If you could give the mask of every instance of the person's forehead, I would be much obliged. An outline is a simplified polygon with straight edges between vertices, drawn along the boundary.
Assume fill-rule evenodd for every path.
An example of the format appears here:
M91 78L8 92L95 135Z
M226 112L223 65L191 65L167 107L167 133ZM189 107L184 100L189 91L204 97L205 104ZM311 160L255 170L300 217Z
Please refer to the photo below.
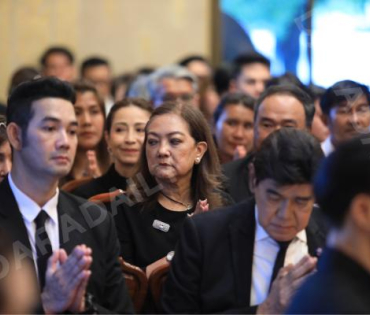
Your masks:
M190 128L186 121L181 117L176 114L170 113L168 114L160 115L153 118L149 124L147 128L148 129L148 133L155 132L153 133L163 134L161 133L166 134L170 133L179 132L186 134L190 134L189 130Z
M258 184L261 185L265 190L271 189L275 190L283 196L289 197L303 195L311 194L313 191L313 185L310 183L299 183L287 185L280 185L278 182L271 178L268 178L263 180Z
M350 98L350 97L346 100L341 101L334 105L334 107L343 107L348 106L352 107L364 105L368 105L370 106L368 99L366 96L366 95L363 94L356 97Z
M49 97L36 100L32 103L33 119L40 120L47 116L52 117L63 120L75 120L75 117L73 105L70 101L60 98Z
M269 113L279 115L291 115L296 116L298 115L304 118L305 116L304 106L298 99L291 95L285 94L276 94L268 96L264 99L260 105L258 110L258 114L265 113L263 114Z
M85 69L85 76L109 76L110 74L110 68L106 65L96 65L98 66L87 67L89 68Z
M66 55L62 53L57 52L49 55L46 60L46 64L47 66L53 64L60 63L71 64L70 60L69 59Z
M227 104L223 110L221 115L226 118L227 117L234 117L238 119L242 120L251 116L253 117L254 111L240 104Z
M255 62L257 63L252 63L244 65L241 70L241 74L244 76L261 75L268 77L270 76L270 72L269 68L265 65L261 63L259 63Z

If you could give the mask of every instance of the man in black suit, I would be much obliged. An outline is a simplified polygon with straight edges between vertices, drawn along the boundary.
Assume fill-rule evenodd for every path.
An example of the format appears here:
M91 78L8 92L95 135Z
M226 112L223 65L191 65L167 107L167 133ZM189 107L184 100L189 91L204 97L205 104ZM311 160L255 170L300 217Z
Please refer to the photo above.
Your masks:
M367 134L338 146L334 152L325 160L318 172L314 186L315 195L320 206L333 225L328 238L327 246L320 258L318 264L318 272L309 279L299 290L287 312L293 314L370 314L370 308L370 188L369 138Z
M77 123L73 106L75 94L69 84L54 78L44 78L20 84L12 93L8 100L7 115L8 122L7 131L13 150L13 166L11 172L0 186L0 226L5 229L12 238L17 263L20 267L23 261L32 262L34 275L39 281L42 307L46 313L70 312L75 313L121 313L132 312L132 306L118 261L119 247L112 217L104 210L89 204L84 200L58 190L58 180L70 171L76 151L77 143Z
M256 102L254 114L254 149L257 150L263 141L270 133L283 127L290 127L303 130L304 129L310 130L315 111L314 103L308 94L296 86L290 85L269 87ZM228 190L234 201L239 202L253 195L249 187L249 174L248 165L252 162L254 154L250 152L246 157L223 165L223 171L228 180Z
M186 221L175 254L164 290L162 299L164 311L168 313L282 313L296 288L300 285L303 279L315 269L317 259L313 257L325 238L325 231L317 209L313 209L314 199L311 181L323 155L319 143L308 133L291 128L284 128L270 135L264 142L256 153L252 168L253 184L255 198L230 207L194 216Z

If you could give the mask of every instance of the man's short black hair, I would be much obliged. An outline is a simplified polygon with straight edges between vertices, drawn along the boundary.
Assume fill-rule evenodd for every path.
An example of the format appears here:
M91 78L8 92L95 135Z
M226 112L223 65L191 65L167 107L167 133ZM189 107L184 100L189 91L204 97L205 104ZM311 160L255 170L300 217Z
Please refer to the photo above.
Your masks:
M288 185L312 183L316 172L324 155L319 142L310 134L306 131L293 128L282 128L270 134L262 143L261 146L257 151L253 162L255 170L256 184L266 179L272 179L280 185Z
M344 80L336 83L332 86L327 89L321 98L320 103L322 110L323 114L329 115L331 108L350 102L355 101L359 97L363 95L366 97L367 101L370 106L370 95L369 88L366 86L357 82L349 80Z
M338 146L335 151L324 160L318 172L314 182L314 190L317 202L322 210L329 218L335 226L339 227L343 224L350 207L351 202L355 196L362 193L370 195L370 140L369 135L362 135L346 142Z
M234 59L232 63L233 65L232 77L235 79L239 76L241 72L243 67L249 65L249 64L258 63L265 65L266 67L270 69L270 65L271 65L270 61L266 57L261 54L257 52L250 52L252 53L247 53L239 55Z
M253 111L254 111L254 108L255 100L250 96L240 92L235 92L233 93L229 93L224 96L221 100L216 109L213 116L214 122L216 124L226 107L230 105L241 105Z
M300 102L301 102L304 109L305 115L306 127L311 129L311 127L315 112L315 108L314 103L312 97L303 90L296 86L292 84L284 84L282 85L274 85L267 88L260 96L256 102L255 109L255 115L254 119L257 120L258 111L261 104L266 98L275 95L289 95L295 98Z
M33 116L32 106L33 102L44 98L60 98L69 101L73 104L75 103L75 93L71 85L66 82L53 77L45 77L21 83L13 90L8 99L7 112L6 112L8 124L13 122L19 126L22 130L22 134L25 138L28 125Z
M193 62L194 61L198 61L206 63L208 65L210 65L209 61L202 56L198 55L192 55L188 56L179 61L178 63L180 66L187 67L189 63Z
M86 59L82 62L81 67L80 74L81 72L81 77L84 77L85 70L91 67L101 66L105 66L110 67L108 60L104 58L100 57L93 57Z
M40 63L42 67L45 67L47 64L47 60L50 55L55 54L62 54L66 56L70 63L71 64L75 63L74 62L74 57L70 50L65 47L59 46L55 46L47 49L41 57L40 59Z

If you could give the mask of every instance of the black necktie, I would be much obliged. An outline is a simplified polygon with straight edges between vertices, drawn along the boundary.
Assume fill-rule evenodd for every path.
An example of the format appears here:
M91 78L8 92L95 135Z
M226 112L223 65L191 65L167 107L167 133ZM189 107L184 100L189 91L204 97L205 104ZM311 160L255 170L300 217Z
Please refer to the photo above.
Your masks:
M45 273L46 271L48 258L52 255L52 248L51 243L45 228L45 223L49 216L44 210L41 210L35 220L36 226L36 231L35 235L36 245L37 259L38 273L41 292L45 284Z
M284 265L285 258L288 247L291 242L292 241L288 241L286 242L277 242L279 246L279 251L277 255L273 269L273 272L271 278L269 292L271 289L272 284L276 277L279 271Z

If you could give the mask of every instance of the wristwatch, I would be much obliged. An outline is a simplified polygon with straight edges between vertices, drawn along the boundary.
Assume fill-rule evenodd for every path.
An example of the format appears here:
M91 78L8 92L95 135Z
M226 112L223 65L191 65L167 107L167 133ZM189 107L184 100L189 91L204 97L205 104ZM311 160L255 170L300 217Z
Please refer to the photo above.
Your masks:
M166 256L166 260L169 262L171 262L175 254L175 251L170 251Z

